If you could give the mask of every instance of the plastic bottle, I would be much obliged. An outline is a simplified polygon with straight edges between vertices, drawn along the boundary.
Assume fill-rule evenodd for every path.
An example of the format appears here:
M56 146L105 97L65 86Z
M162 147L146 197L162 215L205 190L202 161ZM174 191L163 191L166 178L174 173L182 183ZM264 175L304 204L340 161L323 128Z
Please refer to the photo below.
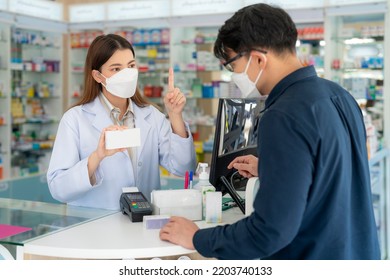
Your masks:
M206 170L208 166L208 164L206 163L199 163L196 171L199 172L200 169L202 169L200 173L199 174L199 181L193 188L198 190L201 191L201 187L203 186L207 186L211 185L209 181L209 175Z
M199 174L199 181L193 188L202 192L202 216L204 220L206 212L205 206L206 208L206 193L209 192L215 192L215 187L209 183L209 175L206 169L209 165L206 163L199 163L197 169L198 172L200 168L201 169L202 169L200 173Z

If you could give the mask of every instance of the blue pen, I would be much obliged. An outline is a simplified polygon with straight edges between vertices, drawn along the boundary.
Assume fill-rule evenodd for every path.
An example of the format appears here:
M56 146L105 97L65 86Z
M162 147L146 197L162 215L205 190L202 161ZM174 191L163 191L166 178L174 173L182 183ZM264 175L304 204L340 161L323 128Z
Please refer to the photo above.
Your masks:
M189 176L189 184L190 184L189 188L192 189L193 185L193 171L190 171Z

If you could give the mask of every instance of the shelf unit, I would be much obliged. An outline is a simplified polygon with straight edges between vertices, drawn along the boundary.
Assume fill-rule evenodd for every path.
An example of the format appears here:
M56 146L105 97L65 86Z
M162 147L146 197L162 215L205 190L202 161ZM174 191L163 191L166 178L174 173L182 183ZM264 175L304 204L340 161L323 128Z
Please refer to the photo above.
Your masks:
M12 134L10 138L11 155L10 157L11 177L25 176L30 174L46 172L59 121L63 113L62 74L63 53L62 40L62 34L21 28L13 26L10 30L11 51L10 64L9 68L11 73L10 104L10 130Z
M316 69L317 73L320 77L324 77L324 59L325 55L324 48L325 43L324 38L324 30L323 23L312 23L308 24L297 24L298 40L296 46L297 51L297 55L304 66L313 65Z
M213 55L213 47L218 31L218 26L208 26L196 27L171 27L171 59L175 74L175 86L179 87L187 97L187 105L184 112L184 118L190 125L194 138L198 162L204 162L211 163L211 154L215 125L215 118L217 113L218 101L218 97L229 97L238 96L237 89L231 81L231 73L223 69L219 60Z
M95 38L104 32L100 30L94 29L92 30L81 30L74 31L70 30L70 34L68 36L68 76L68 91L66 103L66 108L68 108L75 104L80 98L83 93L84 75L84 66L88 48L92 42Z
M67 107L69 107L79 100L83 92L84 74L84 63L86 55L88 49L84 47L82 48L72 48L69 57L70 57L69 74L69 79L68 92L69 92L67 100Z
M169 68L170 66L170 30L167 28L133 28L128 28L125 32L126 36L133 46L135 51L137 63L139 71L139 77L138 86L145 96L151 98L157 98L162 97L163 93L167 90ZM123 33L125 31L115 31L119 34ZM157 105L164 105L160 101Z
M368 146L370 158L383 146L383 141L384 115L383 110L384 106L383 102L384 86L384 52L385 48L384 33L384 26L385 14L381 12L365 15L334 16L332 30L329 43L333 51L330 68L327 74L330 79L340 84L352 94L366 111L366 122L368 134Z
M0 180L10 177L11 169L10 165L11 151L10 147L11 145L11 128L10 107L11 101L10 97L11 73L9 68L10 56L11 52L10 29L10 24L0 22L0 156L1 160L0 167Z

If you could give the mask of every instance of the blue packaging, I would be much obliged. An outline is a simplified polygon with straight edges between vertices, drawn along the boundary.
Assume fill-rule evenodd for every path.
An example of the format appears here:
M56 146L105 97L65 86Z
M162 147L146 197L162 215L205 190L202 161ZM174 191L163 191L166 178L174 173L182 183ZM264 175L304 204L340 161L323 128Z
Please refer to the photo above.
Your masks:
M143 31L139 29L133 32L133 43L136 47L138 44L138 46L142 45L143 41Z
M214 96L214 89L212 85L213 84L206 83L204 85L203 83L202 90L202 94L203 98L213 98Z
M161 30L159 29L153 29L149 32L151 32L151 44L158 45L162 44L161 43Z
M149 30L143 30L143 38L142 43L143 45L147 45L151 43L151 31Z

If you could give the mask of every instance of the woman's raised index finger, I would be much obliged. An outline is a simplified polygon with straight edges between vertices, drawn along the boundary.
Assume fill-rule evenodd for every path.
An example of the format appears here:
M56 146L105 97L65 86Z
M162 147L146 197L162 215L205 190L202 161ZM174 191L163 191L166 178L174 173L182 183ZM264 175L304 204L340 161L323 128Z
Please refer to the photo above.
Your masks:
M173 91L174 89L174 72L172 67L170 67L169 70L168 85L168 89L169 91Z

